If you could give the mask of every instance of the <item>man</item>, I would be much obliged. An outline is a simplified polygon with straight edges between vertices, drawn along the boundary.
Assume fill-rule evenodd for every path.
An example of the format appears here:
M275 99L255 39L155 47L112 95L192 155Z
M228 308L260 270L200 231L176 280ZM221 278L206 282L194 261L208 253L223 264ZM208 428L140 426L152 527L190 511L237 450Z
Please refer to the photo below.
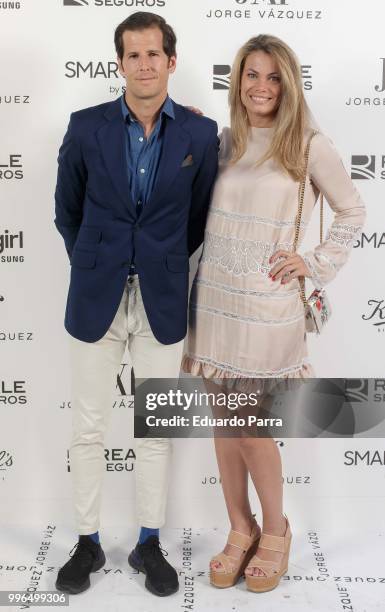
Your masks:
M215 122L191 112L173 102L167 95L168 78L176 69L176 38L172 29L159 15L138 11L120 24L114 34L120 72L126 81L126 91L121 99L73 113L60 151L56 195L56 226L64 239L72 270L64 325L70 335L73 429L70 453L75 509L79 535L73 556L59 571L56 588L77 594L90 586L89 574L105 565L105 558L98 536L102 474L104 467L104 435L110 416L117 373L127 342L136 378L178 378L187 321L189 257L202 243L210 192L217 172L217 126ZM138 514L141 527L138 543L129 556L130 565L146 574L146 587L158 596L169 595L178 589L177 573L164 557L159 542L159 527L164 525L171 440L142 438L137 442L135 470Z

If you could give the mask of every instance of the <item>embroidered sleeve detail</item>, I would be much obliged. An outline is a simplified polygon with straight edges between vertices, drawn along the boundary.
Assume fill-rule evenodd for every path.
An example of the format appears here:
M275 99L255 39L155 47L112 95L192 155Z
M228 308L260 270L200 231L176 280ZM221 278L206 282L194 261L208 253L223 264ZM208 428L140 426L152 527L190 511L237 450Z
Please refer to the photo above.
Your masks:
M329 240L346 248L349 249L352 247L355 241L358 237L362 230L362 226L356 225L333 224L328 232L326 237L326 241Z
M319 245L312 251L307 252L303 257L311 273L311 279L315 287L319 289L335 278L338 272L346 262L354 243L362 230L362 225L351 225L339 223L333 223L323 243Z

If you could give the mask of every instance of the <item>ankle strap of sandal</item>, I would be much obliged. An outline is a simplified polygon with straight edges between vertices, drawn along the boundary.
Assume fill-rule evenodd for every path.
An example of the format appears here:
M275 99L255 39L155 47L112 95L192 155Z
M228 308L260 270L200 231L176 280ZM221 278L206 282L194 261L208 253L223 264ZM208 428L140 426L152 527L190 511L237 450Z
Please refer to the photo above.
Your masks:
M262 534L259 543L259 548L262 548L278 552L285 553L285 536L276 536L268 534Z
M254 534L248 535L232 530L231 530L229 534L227 542L232 545L237 547L243 550L247 550L250 546L254 539Z

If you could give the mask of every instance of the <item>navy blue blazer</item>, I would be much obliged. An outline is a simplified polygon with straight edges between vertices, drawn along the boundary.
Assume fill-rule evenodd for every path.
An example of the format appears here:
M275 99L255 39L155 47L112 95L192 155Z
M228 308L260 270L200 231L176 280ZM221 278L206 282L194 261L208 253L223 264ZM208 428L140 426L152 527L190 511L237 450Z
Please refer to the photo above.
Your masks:
M217 173L218 159L217 123L209 119L195 114L174 102L175 120L165 116L163 147L154 189L139 218L129 191L124 126L120 98L114 101L72 113L68 129L59 152L57 184L55 194L55 225L64 239L71 265L71 276L65 318L65 327L72 336L85 342L94 342L102 338L112 323L122 296L134 250L136 270L138 274L144 306L154 336L163 344L172 344L186 336L189 277L189 257L202 243L211 190Z

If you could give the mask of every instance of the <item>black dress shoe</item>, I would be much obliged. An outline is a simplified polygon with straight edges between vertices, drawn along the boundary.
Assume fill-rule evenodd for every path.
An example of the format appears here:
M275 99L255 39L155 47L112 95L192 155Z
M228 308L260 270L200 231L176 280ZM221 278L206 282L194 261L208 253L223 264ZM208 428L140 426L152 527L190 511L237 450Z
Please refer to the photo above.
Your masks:
M150 535L143 544L137 544L135 548L130 554L128 558L128 563L135 569L146 574L145 587L152 593L159 596L168 596L178 591L179 585L177 573L164 557L162 553L168 554L160 547L159 538L155 535Z
M90 583L89 574L98 570L106 563L105 555L100 544L96 544L88 535L81 535L77 543L70 553L71 558L59 571L55 586L57 590L66 592L72 594L77 594L84 591L90 587ZM71 556L72 551L76 549L75 553Z

